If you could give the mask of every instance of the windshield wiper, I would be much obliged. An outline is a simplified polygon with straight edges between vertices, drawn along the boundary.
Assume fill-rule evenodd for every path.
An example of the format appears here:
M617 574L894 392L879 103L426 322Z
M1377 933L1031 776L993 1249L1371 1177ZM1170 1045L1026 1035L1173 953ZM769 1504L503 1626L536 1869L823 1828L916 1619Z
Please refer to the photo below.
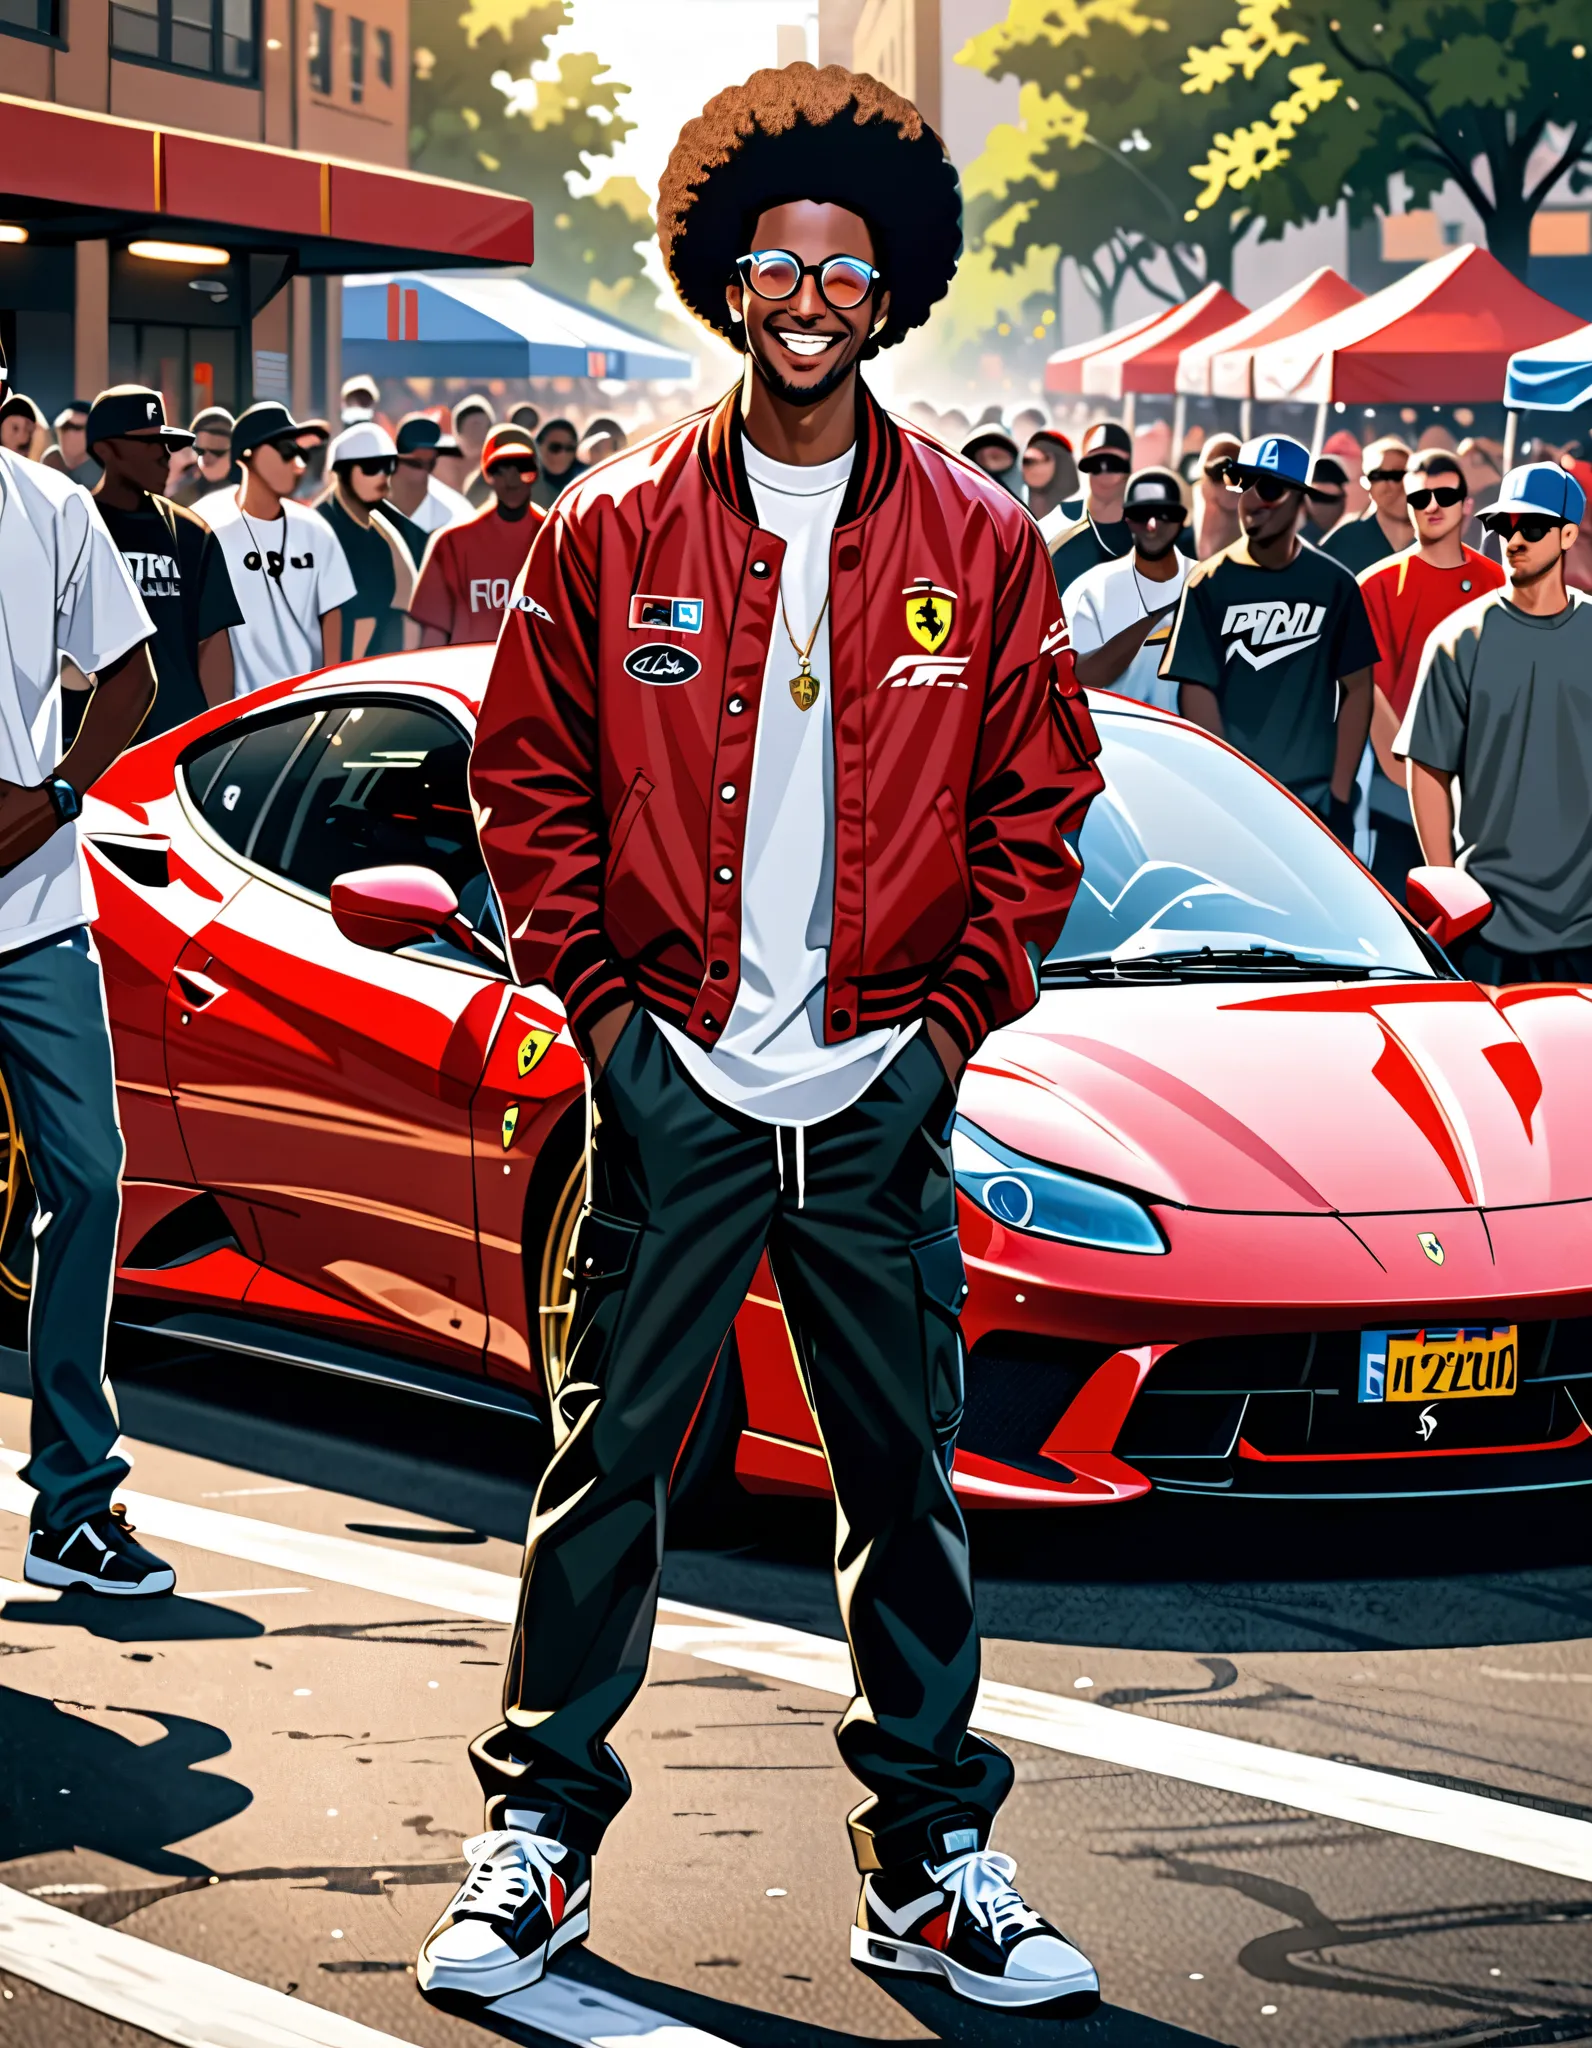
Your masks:
M1418 979L1411 971L1366 961L1312 959L1283 949L1257 945L1244 948L1203 948L1141 955L1123 959L1099 956L1046 962L1041 972L1041 986L1062 986L1080 983L1130 984L1208 977L1219 979L1270 976L1323 980L1387 978Z

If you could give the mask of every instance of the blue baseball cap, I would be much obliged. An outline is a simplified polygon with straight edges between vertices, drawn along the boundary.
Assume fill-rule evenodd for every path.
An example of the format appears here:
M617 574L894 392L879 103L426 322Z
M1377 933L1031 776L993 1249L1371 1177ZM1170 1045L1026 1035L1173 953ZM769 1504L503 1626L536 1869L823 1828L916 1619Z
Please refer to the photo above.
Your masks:
M1580 483L1572 474L1555 463L1539 462L1519 466L1511 470L1503 479L1496 502L1487 507L1483 517L1496 513L1531 513L1546 514L1563 524L1579 525L1586 510L1586 495Z
M1229 472L1241 483L1246 484L1260 477L1271 477L1318 500L1332 496L1311 486L1311 453L1302 443L1285 435L1263 435L1246 440L1228 464Z

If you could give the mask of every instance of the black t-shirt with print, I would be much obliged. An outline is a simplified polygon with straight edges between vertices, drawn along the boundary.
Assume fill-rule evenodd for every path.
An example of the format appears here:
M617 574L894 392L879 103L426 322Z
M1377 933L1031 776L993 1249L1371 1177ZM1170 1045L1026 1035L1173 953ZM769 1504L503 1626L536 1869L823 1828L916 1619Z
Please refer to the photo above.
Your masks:
M1348 571L1317 549L1301 544L1292 562L1277 570L1261 568L1250 556L1247 539L1242 539L1191 569L1160 673L1183 683L1202 684L1216 693L1227 739L1306 803L1326 815L1336 746L1339 680L1377 662L1379 650L1358 584Z
M150 645L157 682L156 701L137 737L144 741L177 726L207 709L198 676L198 646L213 634L244 623L222 550L208 526L192 512L163 498L146 497L134 511L119 510L106 504L102 496L95 499L109 533L127 565L157 632Z
M340 660L353 659L358 621L374 618L375 628L363 652L370 657L402 650L404 613L396 609L397 581L392 550L385 536L371 523L361 523L349 513L334 493L315 507L336 533L357 586L357 595L342 607ZM415 564L423 557L426 534L392 506L384 502L376 508L388 529L396 535Z

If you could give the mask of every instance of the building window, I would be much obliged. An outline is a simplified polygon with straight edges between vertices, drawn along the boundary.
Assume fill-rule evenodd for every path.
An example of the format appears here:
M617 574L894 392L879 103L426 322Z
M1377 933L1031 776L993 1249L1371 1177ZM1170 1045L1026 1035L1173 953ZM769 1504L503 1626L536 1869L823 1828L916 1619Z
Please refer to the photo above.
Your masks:
M118 57L242 83L253 82L256 74L255 0L115 0L111 8L111 47ZM16 0L0 0L0 7L16 4Z
M362 18L349 17L349 100L355 107L363 104L365 87L366 23Z
M0 0L0 33L12 33L31 39L61 41L59 0Z
M376 72L377 78L382 87L391 88L393 81L393 38L390 30L378 27L375 31Z
M307 54L309 83L312 91L328 98L332 91L332 57L333 13L329 7L317 3L312 10L312 23Z

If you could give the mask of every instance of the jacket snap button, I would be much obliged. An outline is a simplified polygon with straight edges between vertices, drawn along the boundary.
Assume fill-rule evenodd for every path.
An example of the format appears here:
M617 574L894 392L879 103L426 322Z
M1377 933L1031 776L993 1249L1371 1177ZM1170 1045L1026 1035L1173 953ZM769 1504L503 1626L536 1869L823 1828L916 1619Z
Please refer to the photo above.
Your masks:
M744 710L744 702L739 696L730 698L726 707L729 715L740 715Z
M716 872L716 878L721 883L730 883L733 879L733 869L727 866L721 866Z
M770 572L768 563L764 560L758 559L751 562L750 567L750 572L754 577L766 578Z
M735 800L737 792L734 784L727 783L721 786L720 795L721 799L727 803Z
M722 960L716 960L711 963L709 970L710 977L718 982L727 978L729 971L727 963Z
M704 1013L701 1020L703 1028L709 1031L717 1030L717 1020L713 1015Z
M838 557L839 567L843 570L851 571L859 567L861 562L861 550L852 544L842 548Z
M837 1008L831 1012L830 1023L835 1030L844 1030L849 1027L851 1020L850 1012L843 1008Z

